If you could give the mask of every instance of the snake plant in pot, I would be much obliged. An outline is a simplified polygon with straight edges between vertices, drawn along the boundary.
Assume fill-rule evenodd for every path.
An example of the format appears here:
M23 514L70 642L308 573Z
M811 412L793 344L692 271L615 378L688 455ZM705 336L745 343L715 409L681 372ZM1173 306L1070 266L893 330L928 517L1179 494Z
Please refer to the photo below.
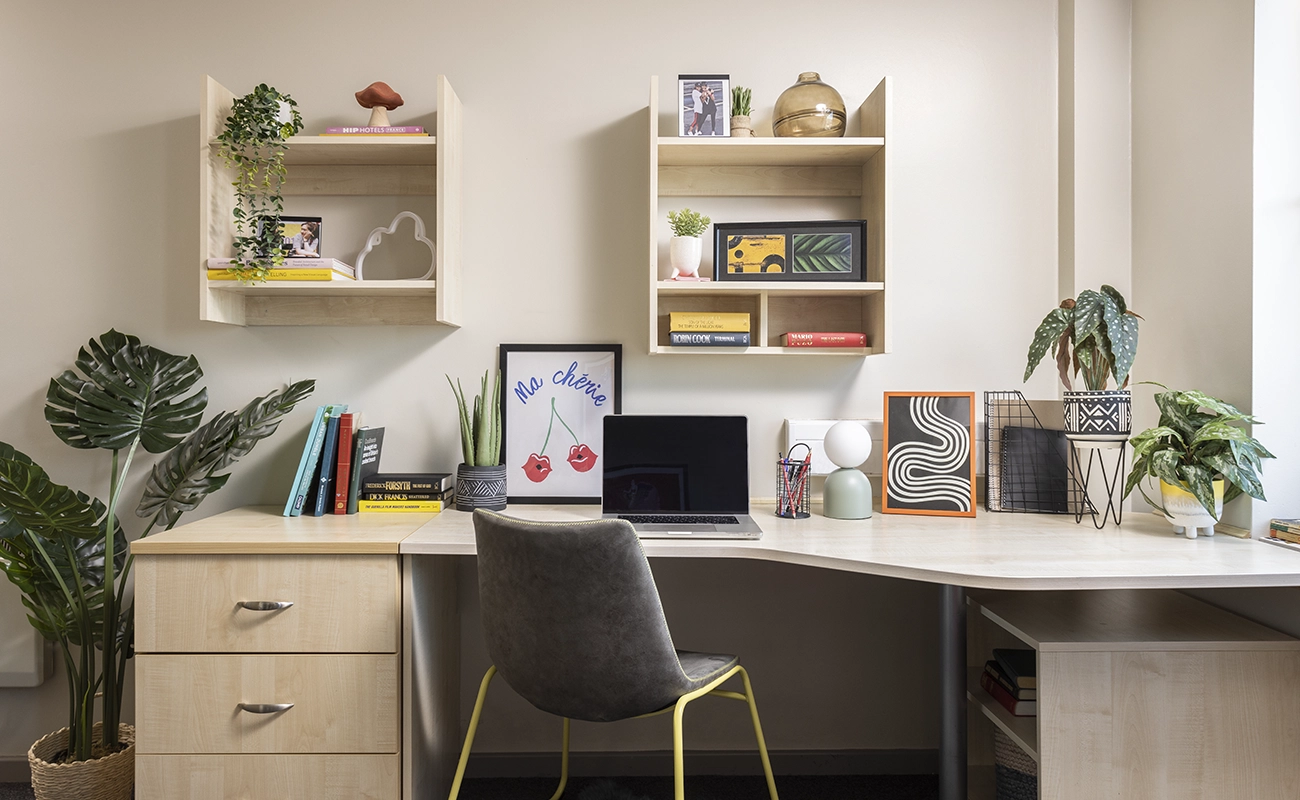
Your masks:
M1213 536L1214 525L1221 517L1224 504L1243 494L1261 500L1265 499L1261 478L1262 460L1275 457L1239 424L1263 424L1232 405L1198 391L1176 391L1157 383L1164 391L1156 394L1155 399L1160 415L1159 424L1132 437L1134 463L1126 481L1125 498L1137 487L1151 505L1160 510L1172 524L1175 532L1195 539L1199 530ZM1161 503L1155 503L1140 486L1146 478L1159 478Z
M1113 287L1104 284L1100 291L1085 290L1075 299L1067 299L1045 317L1036 331L1028 353L1028 361L1024 376L1026 382L1050 350L1054 353L1060 377L1066 390L1064 398L1066 435L1079 446L1119 447L1128 439L1132 423L1131 395L1127 388L1130 371L1136 355L1140 316L1128 309L1124 297ZM1085 390L1074 390L1071 375L1083 378ZM1116 390L1105 388L1113 375Z
M197 385L204 374L194 356L175 356L141 343L140 339L111 330L80 349L75 368L50 379L44 415L57 437L73 448L108 450L111 456L107 502L57 483L29 456L0 441L0 568L19 589L32 626L46 639L58 644L68 682L69 726L40 739L28 753L37 800L70 800L74 798L131 798L133 787L133 728L120 722L126 661L133 655L133 605L126 592L132 565L122 514L131 466L140 450L163 456L150 469L135 515L145 520L142 536L158 528L168 529L231 478L227 469L275 431L281 419L315 387L312 381L299 382L256 399L238 411L221 413L202 424L208 393ZM96 723L95 700L102 696L100 720Z
M472 411L458 380L454 383L447 377L458 405L463 461L457 469L456 506L458 511L472 511L477 508L500 510L506 508L506 469L501 459L501 417L499 373L493 379L490 395L488 387L488 371L481 378L481 391L473 400Z

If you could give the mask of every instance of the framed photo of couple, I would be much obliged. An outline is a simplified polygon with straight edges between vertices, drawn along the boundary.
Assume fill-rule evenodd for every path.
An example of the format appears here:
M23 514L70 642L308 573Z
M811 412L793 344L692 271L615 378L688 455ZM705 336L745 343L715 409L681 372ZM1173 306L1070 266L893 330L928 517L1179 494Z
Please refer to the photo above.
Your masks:
M730 117L729 104L730 80L727 74L684 74L678 76L679 126L679 136L730 137Z

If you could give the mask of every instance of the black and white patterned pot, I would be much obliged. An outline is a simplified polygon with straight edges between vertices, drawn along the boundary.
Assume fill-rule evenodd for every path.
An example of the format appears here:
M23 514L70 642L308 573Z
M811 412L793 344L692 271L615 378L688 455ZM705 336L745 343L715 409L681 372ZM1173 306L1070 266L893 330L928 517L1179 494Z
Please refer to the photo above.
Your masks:
M457 511L472 511L479 508L498 511L506 508L506 465L488 466L469 466L462 463L458 467L455 499Z
M1126 442L1131 433L1132 420L1131 393L1126 390L1118 391L1107 390L1103 391L1066 391L1064 398L1066 437L1081 445L1088 443L1108 444Z

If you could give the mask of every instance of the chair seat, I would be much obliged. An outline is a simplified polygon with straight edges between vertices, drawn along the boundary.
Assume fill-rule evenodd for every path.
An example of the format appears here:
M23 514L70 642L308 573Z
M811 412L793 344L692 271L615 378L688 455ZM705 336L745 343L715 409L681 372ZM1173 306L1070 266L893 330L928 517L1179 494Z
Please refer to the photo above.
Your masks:
M720 674L737 665L738 661L737 656L725 654L704 653L689 651L675 650L683 671L695 689L717 678Z

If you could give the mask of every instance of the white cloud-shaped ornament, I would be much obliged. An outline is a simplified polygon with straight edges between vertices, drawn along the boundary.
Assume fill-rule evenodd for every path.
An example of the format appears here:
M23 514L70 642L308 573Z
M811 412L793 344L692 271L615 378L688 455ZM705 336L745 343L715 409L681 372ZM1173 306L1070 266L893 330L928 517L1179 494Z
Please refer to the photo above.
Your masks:
M374 229L369 235L365 246L358 256L355 271L357 280L363 280L363 267L366 256L377 246L381 243L385 235L394 233L403 219L408 218L414 222L414 239L428 246L430 253L430 266L425 274L414 280L427 280L433 277L436 269L436 257L434 245L426 236L425 224L419 216L409 211L404 211L399 213L388 227Z

